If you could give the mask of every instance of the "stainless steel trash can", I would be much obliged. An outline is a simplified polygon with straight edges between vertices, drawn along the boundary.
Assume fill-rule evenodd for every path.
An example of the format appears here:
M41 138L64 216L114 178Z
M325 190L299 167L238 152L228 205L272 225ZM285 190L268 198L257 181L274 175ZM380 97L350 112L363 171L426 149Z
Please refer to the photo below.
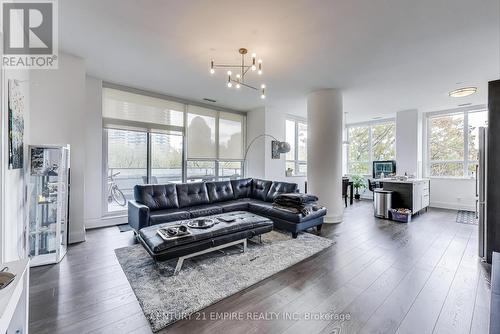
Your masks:
M392 207L392 195L393 191L391 191L380 189L374 189L374 213L375 217L388 219L390 218L389 213Z

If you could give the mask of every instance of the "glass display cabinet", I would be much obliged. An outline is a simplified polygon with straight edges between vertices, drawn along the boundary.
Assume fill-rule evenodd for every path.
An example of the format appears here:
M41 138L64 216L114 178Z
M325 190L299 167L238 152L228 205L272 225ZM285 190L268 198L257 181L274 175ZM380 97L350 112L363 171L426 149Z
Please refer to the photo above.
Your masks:
M29 156L30 160L28 174L29 214L29 226L28 241L30 261L30 266L36 266L54 263L58 263L66 253L68 237L68 212L69 190L70 146L37 145L29 147Z

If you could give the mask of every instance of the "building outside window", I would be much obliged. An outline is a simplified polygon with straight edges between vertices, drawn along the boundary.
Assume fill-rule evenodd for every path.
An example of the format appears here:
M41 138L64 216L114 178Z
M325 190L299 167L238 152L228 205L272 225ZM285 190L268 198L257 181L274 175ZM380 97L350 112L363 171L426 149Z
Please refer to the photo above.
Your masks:
M103 188L105 205L104 214L116 214L126 211L126 201L133 199L133 187L137 184L156 184L235 179L243 176L243 155L245 128L245 115L219 111L180 103L163 99L116 89L103 87L103 144L104 184Z
M472 110L461 112L430 114L427 121L427 156L428 164L427 172L430 177L473 177L475 173L475 169L479 159L479 127L483 126L487 126L487 121L488 115L486 110Z
M391 121L384 121L355 125L347 125L348 150L347 169L348 174L355 175L359 175L372 176L373 161L395 160L396 150L395 152L396 134L396 128L395 123L392 119Z
M286 176L306 176L307 172L307 124L305 121L296 119L286 119L285 124L285 141L289 143L291 148L289 152L286 155Z
M216 180L227 180L239 178L243 176L243 164L245 116L238 114L217 111L205 108L189 105L187 113L187 181L190 182Z

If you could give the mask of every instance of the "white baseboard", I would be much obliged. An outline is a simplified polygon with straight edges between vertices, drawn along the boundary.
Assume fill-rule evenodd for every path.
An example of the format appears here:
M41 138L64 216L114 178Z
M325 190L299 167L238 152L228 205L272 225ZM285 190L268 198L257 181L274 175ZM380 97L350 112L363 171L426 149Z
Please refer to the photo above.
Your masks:
M459 210L474 211L476 210L475 205L445 202L435 202L435 201L430 203L430 207L446 209L455 210Z
M85 223L85 228L87 229L91 229L105 227L114 226L124 224L128 223L127 222L127 215L123 215L125 216L109 217L105 217L94 219L87 219Z
M343 220L343 215L328 215L324 216L323 222L326 224L337 224L342 222Z

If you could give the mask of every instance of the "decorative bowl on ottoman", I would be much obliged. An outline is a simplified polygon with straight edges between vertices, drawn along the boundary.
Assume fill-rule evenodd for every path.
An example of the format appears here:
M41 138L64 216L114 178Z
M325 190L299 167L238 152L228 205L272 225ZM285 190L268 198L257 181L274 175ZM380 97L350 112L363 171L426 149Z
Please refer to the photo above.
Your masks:
M187 226L191 228L204 229L209 228L215 225L215 223L216 223L214 219L204 217L202 218L197 218L192 220L187 223Z

